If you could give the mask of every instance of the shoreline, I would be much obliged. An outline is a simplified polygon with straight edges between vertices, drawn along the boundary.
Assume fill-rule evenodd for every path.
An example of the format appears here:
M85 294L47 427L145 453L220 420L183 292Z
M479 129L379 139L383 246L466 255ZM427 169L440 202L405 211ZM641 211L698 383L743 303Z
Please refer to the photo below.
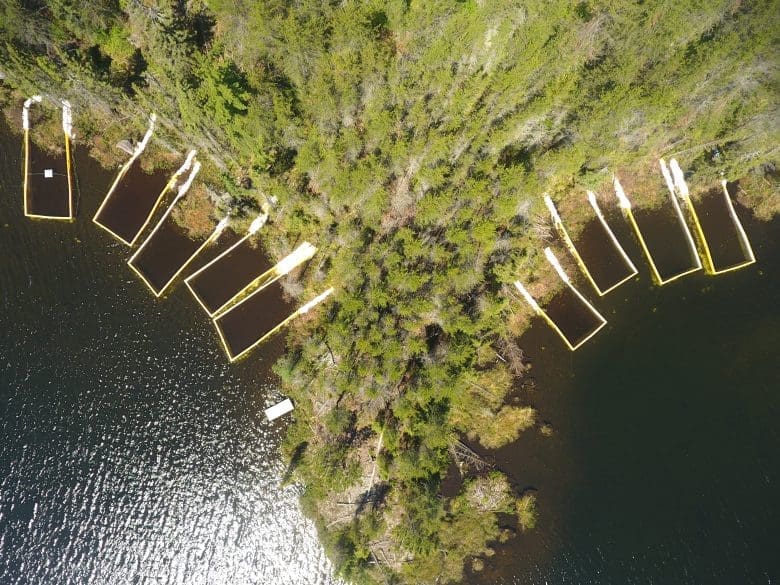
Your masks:
M209 578L246 584L265 579L280 585L299 585L299 580L329 582L332 573L310 522L300 512L296 489L278 487L283 467L278 449L283 426L265 424L262 410L277 400L279 389L270 366L284 349L278 338L253 360L229 366L215 334L182 284L162 303L155 302L146 287L126 268L126 250L89 221L113 176L105 172L79 148L82 212L74 224L26 220L22 213L19 139L10 134L3 142L2 211L0 247L6 254L0 273L3 318L0 426L0 466L3 470L0 501L0 582L34 581L38 583L110 583L118 574L165 580L184 575L189 584L207 585Z
M290 480L304 485L300 506L317 522L321 541L341 578L368 583L442 583L482 569L495 553L492 544L535 525L534 494L500 471L487 469L463 436L491 450L530 436L555 442L556 433L531 404L528 391L509 401L518 379L529 375L529 356L518 340L539 314L570 349L609 322L589 302L575 262L552 236L541 195L548 192L575 238L591 216L584 198L586 188L600 193L607 212L615 210L610 171L616 171L636 209L664 200L657 159L679 159L693 185L714 185L722 176L741 177L747 198L762 216L777 213L777 150L770 129L776 117L771 61L778 15L766 6L677 5L672 11L637 3L526 3L522 7L506 2L440 5L424 3L301 3L242 10L217 2L148 6L136 3L44 11L10 5L0 96L45 93L47 106L71 101L76 131L99 158L113 160L112 144L142 134L152 111L157 117L156 156L195 149L210 162L205 183L183 202L173 231L199 232L233 214L247 222L262 210L271 217L261 236L267 256L279 259L302 242L313 242L321 254L282 287L290 297L305 299L334 290L329 302L292 323L274 370L296 407L282 445ZM643 247L658 283L670 282L698 257L691 241L674 244L666 210L647 212L647 224L660 235ZM59 124L40 107L33 112L43 135ZM592 341L560 362L573 364L602 346ZM464 476L462 486L444 486L454 465ZM660 244L659 270L649 249Z
M626 405L653 405L654 417L667 414L675 420L671 429L663 418L641 423L642 430L658 430L664 437L656 459L637 460L628 475L636 485L644 478L654 486L636 495L636 506L652 506L641 498L652 498L657 489L673 500L678 490L687 489L682 505L695 506L696 482L690 477L656 486L652 477L664 471L666 458L676 459L678 467L684 465L687 442L694 440L684 429L710 424L699 420L700 401L715 401L719 410L741 409L755 389L732 392L721 386L717 395L707 399L708 387L695 376L703 361L701 353L736 343L713 335L700 341L694 368L683 355L684 340L697 339L696 327L708 322L707 310L712 296L727 300L733 288L746 291L745 282L761 282L774 267L780 245L777 237L780 215L767 222L752 215L744 226L755 239L757 264L725 275L692 274L665 288L651 285L647 270L640 270L642 278L600 300L600 308L614 314L608 330L589 347L571 354L541 320L519 340L528 349L532 367L528 376L536 382L533 388L516 390L527 395L542 419L548 418L556 431L551 438L533 435L496 451L478 452L509 471L510 479L520 486L538 488L540 517L535 536L517 538L496 547L496 555L482 578L472 574L463 585L475 585L486 582L507 585L520 580L571 578L566 555L580 554L597 564L604 579L614 578L620 560L607 555L617 545L603 529L600 534L599 550L586 550L589 533L583 522L606 518L619 525L614 532L629 538L632 533L617 518L632 511L626 501L617 513L608 502L621 488L622 469L609 467L603 455L600 467L593 469L584 460L601 459L595 448L617 450L632 462L631 446L641 442L644 457L654 452L657 435L635 435L634 423L642 418ZM643 398L627 366L622 366L625 383L601 392L598 368L610 369L610 357L616 362L636 360L637 376L649 370L651 344L665 340L681 354L666 358L659 349L658 368L663 369L669 362L680 361L677 371L670 370L661 398L653 396L652 389L638 384L646 394ZM633 347L642 323L650 341L637 344L648 354L637 356L621 349L621 343ZM707 372L728 372L728 379L733 380L732 366L704 361ZM605 508L583 514L582 509L596 504L585 499L598 493L607 494L597 502ZM705 457L707 440L720 441L716 428L702 440L698 454ZM735 363L745 359L748 345L732 356ZM739 416L733 423L744 431L751 423ZM675 321L675 315L685 317L686 311L693 314L691 323ZM678 567L679 558L668 558L670 566ZM673 377L682 371L688 375L681 381ZM579 534L566 523L576 523ZM743 306L737 314L751 312ZM647 514L635 513L647 522ZM662 531L656 537L670 536Z
M595 218L583 224L578 222L574 223L571 222L567 223L567 227L573 226L572 231L576 233L583 231L586 227L595 221ZM573 264L571 258L568 258L568 264L572 274L577 274L578 281L582 281L582 279L578 269ZM609 217L613 222L622 220L618 218L620 213L616 213L614 208L609 215ZM511 545L503 545L497 542L492 542L489 546L493 549L501 549L506 546L511 548ZM363 468L370 468L374 470L376 466L376 461L367 460ZM505 531L508 529L517 533L521 531L509 525L504 525L500 530ZM558 293L555 290L555 286L549 286L549 294L551 297ZM646 265L639 272L644 276L646 276ZM530 319L527 319L527 326L520 332L526 332L530 323ZM534 426L534 430L538 433L541 423ZM563 284L557 281L552 281L557 283L560 288ZM637 264L641 262L644 264L642 259L638 259ZM521 493L525 493L526 489L522 488ZM516 484L513 489L519 489ZM489 566L490 562L489 560L485 562ZM519 440L522 441L522 435ZM620 293L612 293L616 295ZM515 393L514 389L511 393ZM508 404L508 401L503 403ZM517 444L513 442L512 445Z

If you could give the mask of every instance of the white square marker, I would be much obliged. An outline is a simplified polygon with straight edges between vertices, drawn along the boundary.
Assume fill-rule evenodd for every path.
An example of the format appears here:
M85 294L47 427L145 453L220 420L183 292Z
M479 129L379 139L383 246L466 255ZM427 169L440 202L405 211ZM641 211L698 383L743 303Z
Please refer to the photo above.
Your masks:
M53 178L53 169L45 169L44 172L44 177L48 179L49 178Z

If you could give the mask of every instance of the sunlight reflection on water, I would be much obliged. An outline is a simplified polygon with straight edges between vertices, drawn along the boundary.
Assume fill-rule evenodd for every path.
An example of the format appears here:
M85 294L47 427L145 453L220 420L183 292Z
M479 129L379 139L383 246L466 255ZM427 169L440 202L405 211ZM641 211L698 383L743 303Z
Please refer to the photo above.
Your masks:
M25 221L18 199L8 194L0 203L0 249L4 254L0 269L0 485L0 581L3 585L170 584L331 584L330 569L311 523L302 517L297 502L297 487L279 487L283 468L277 451L283 427L269 425L261 411L280 396L269 368L279 350L278 344L235 366L228 365L211 324L180 284L169 299L155 300L124 264L128 252L89 221L111 177L82 156L78 161L81 196L79 217L75 225ZM4 195L18 191L18 139L1 132L3 156L0 183Z

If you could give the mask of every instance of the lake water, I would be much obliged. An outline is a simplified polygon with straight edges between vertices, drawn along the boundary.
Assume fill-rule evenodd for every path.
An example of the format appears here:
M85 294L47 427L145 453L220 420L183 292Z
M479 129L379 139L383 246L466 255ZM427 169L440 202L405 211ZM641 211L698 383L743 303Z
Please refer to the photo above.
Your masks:
M89 221L113 178L77 150L76 167L80 185L77 222L70 224L25 220L21 214L21 139L2 130L0 138L0 585L172 584L329 584L329 568L311 526L298 512L295 489L278 487L282 469L277 450L284 423L267 424L261 410L280 397L269 367L282 349L279 337L242 362L229 366L211 322L180 282L166 299L157 300L126 264L129 250ZM550 439L528 431L518 443L488 455L521 488L538 489L539 525L500 548L483 573L466 579L473 584L769 584L778 582L780 409L778 366L780 292L778 223L745 222L760 263L718 278L695 274L661 288L653 286L638 248L619 216L611 220L641 275L595 303L610 323L575 354L539 319L520 342L532 359L537 388L524 395L557 430Z
M508 470L516 487L537 489L539 520L537 528L502 546L483 574L469 579L469 583L530 584L770 585L780 582L780 272L780 222L756 222L744 208L738 208L759 263L718 277L695 273L659 288L651 284L649 269L623 218L613 209L610 221L641 274L601 299L582 281L578 286L610 322L574 354L566 349L555 333L539 318L519 342L531 359L536 389L521 393L556 430L549 439L528 431L517 443L487 456L501 469Z
M77 149L75 162L80 186L77 222L32 221L23 217L21 187L21 136L11 136L4 125L0 129L0 431L0 584L5 585L330 584L329 569L312 525L298 512L296 489L278 487L283 470L277 450L285 422L267 423L262 410L280 397L270 366L282 350L279 337L239 364L229 365L213 325L181 281L166 299L157 300L126 264L130 250L90 221L113 178Z

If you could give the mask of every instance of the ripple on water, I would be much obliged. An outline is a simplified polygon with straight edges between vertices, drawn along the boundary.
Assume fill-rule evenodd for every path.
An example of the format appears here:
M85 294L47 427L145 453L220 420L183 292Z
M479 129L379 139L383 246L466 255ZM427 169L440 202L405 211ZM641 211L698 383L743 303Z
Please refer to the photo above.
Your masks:
M239 379L220 366L199 360L189 367L179 354L175 362L144 354L132 338L120 358L107 360L96 377L89 367L101 347L87 345L64 363L41 356L22 379L14 378L3 423L2 465L5 469L0 487L1 548L0 582L12 584L33 583L326 583L326 566L309 524L302 519L295 503L296 490L277 486L282 469L274 448L279 438L258 419L256 408Z
M162 584L331 584L330 569L311 525L298 511L296 487L279 487L283 469L277 453L281 430L266 423L261 410L279 395L269 368L274 358L261 352L241 364L228 366L210 323L180 285L168 300L156 301L125 266L127 252L89 222L108 176L84 174L91 162L81 159L81 214L76 224L60 225L25 221L11 197L0 202L0 215L12 227L0 229L0 251L13 250L0 265L0 490L0 581L3 585ZM13 193L18 165L2 162L0 188Z

